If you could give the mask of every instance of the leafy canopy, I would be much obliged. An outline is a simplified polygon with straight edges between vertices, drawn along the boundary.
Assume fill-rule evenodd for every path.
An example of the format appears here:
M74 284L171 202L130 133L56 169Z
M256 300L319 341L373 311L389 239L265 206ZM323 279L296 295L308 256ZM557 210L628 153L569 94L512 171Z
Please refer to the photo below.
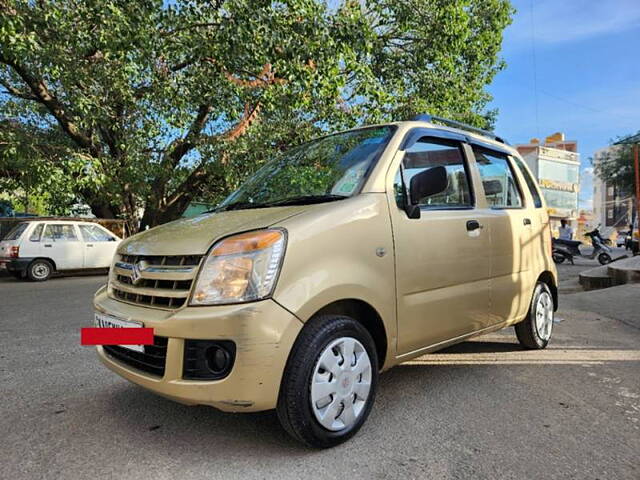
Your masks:
M427 111L488 128L496 113L485 109L490 97L484 88L503 65L498 57L504 28L509 24L512 10L508 0L359 0L334 1L198 0L0 0L0 175L16 183L26 175L42 189L55 188L65 199L70 194L88 203L96 215L104 217L124 216L134 231L142 214L142 226L159 224L179 217L194 198L218 201L276 152L322 133L358 125L405 118Z
M604 151L597 159L592 161L596 175L608 184L614 186L623 195L635 196L635 176L633 144L616 144L624 138L622 136L614 141L610 142L613 146Z

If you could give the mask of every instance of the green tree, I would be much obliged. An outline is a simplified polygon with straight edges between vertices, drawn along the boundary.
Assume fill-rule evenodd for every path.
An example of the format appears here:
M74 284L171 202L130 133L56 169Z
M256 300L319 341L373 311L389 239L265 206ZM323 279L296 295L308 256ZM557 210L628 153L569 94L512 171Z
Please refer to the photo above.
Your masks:
M627 195L634 195L635 189L635 176L633 146L632 144L614 144L628 137L619 137L609 143L613 146L605 151L596 161L592 160L594 167L594 171L597 176L608 184L615 186L617 190Z
M153 226L179 217L193 198L221 199L262 163L283 149L320 133L367 123L404 118L427 111L488 127L496 114L485 109L490 97L484 88L503 65L498 57L504 28L509 24L512 10L508 0L372 0L332 2L317 0L216 0L179 0L170 3L158 0L0 0L0 122L0 162L10 162L17 151L27 152L23 165L36 163L65 178L74 195L89 204L95 214L102 217L124 216L135 231L142 211L141 226Z

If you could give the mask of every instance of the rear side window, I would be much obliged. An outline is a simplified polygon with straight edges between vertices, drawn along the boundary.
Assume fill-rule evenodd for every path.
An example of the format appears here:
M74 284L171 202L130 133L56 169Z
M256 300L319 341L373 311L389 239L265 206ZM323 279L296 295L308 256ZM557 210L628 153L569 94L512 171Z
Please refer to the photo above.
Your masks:
M11 230L9 232L4 238L3 240L18 240L26 229L28 225L28 223L24 222L18 224Z
M74 226L70 224L48 224L45 229L43 238L41 239L44 241L51 242L55 242L78 241L77 236L75 232Z
M534 205L537 209L542 207L542 201L535 181L531 175L529 171L525 166L523 161L518 157L512 157L523 176L534 201Z
M30 241L35 242L39 242L44 226L44 224L40 223L35 227L35 228L30 236Z
M488 204L493 208L499 209L504 208L521 208L524 204L512 170L506 155L481 148L473 147L474 153L478 167Z
M402 182L409 191L412 176L432 168L442 166L446 168L448 179L448 188L443 192L420 199L419 204L422 207L444 209L471 207L473 203L468 174L460 145L456 142L437 139L427 137L423 137L408 149L406 151L401 168L396 175L395 184L396 198L400 207L402 203Z

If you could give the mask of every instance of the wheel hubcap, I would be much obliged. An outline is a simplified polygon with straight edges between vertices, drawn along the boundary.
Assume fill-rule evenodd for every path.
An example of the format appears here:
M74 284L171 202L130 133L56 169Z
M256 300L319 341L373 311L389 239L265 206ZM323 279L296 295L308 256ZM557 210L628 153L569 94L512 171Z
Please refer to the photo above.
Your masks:
M551 297L548 292L542 292L538 297L535 314L536 316L536 326L538 334L541 339L546 341L550 339L553 322L553 302Z
M44 264L36 264L33 269L33 273L34 277L39 278L45 278L49 273L49 268Z
M325 428L332 431L338 431L352 426L362 414L370 393L372 372L371 361L363 345L356 339L349 337L342 337L330 343L322 352L314 368L311 386L311 405L313 413L320 424Z

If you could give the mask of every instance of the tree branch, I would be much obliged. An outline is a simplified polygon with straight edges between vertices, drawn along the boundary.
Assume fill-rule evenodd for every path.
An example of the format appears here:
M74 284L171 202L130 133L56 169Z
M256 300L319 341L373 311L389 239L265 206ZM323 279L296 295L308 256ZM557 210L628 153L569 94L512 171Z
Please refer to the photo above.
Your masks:
M36 98L38 102L42 103L56 119L64 132L80 147L90 149L94 155L99 154L99 150L94 144L91 138L80 131L73 119L67 112L64 106L55 95L52 94L43 80L38 78L15 60L7 58L0 53L0 62L10 66L21 78L26 84Z
M38 101L38 98L31 94L30 93L21 91L4 81L0 81L0 85L1 85L6 89L6 93L15 97L21 98L27 100L34 101Z

